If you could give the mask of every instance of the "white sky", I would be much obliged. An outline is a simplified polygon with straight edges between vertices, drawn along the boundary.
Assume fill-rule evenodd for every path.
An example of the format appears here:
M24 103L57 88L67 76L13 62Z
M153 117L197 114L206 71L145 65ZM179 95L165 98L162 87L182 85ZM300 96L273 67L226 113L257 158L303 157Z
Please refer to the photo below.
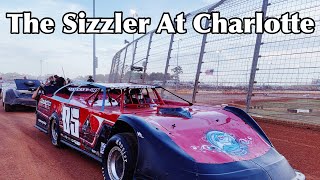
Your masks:
M80 35L76 34L70 35L65 35L61 33L62 26L61 19L64 13L69 12L76 12L83 10L87 12L87 16L91 16L92 12L92 1L84 0L13 0L0 2L0 73L16 72L21 73L31 74L36 76L40 74L40 60L43 60L43 74L62 74L62 66L67 76L72 78L81 75L87 75L92 73L92 35ZM174 14L184 11L188 12L202 7L216 0L190 1L180 0L172 1L168 0L158 1L139 0L133 1L126 0L120 1L112 0L106 1L100 0L96 0L96 4L97 10L96 15L102 17L112 17L114 11L122 11L129 16L130 9L136 9L140 17L141 16L151 17L153 23L149 31L157 24L161 16L162 12L170 12ZM10 35L10 20L5 18L5 12L20 12L22 11L32 11L32 15L39 18L46 17L50 17L54 19L56 23L56 30L54 34L48 35ZM96 74L108 74L110 70L109 68L113 56L123 45L125 39L131 40L133 36L124 34L122 35L97 35L97 55L99 59L99 67Z

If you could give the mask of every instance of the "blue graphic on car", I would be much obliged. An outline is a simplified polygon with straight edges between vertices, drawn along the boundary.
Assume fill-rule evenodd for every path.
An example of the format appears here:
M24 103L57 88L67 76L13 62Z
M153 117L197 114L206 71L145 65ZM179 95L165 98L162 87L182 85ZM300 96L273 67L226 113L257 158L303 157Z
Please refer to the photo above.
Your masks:
M212 146L211 148L216 150L217 151L221 152L234 156L243 156L247 154L248 154L248 148L247 144L237 141L234 137L227 133L220 131L211 131L206 134L206 138L207 140Z

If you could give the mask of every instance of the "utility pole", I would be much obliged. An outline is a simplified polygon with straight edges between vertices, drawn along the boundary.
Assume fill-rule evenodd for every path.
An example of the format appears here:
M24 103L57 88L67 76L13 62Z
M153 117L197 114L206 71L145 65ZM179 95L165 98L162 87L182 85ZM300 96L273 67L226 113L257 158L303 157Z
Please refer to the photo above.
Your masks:
M132 62L130 68L129 84L130 83L131 83L132 74L133 68L132 70L134 63L135 59L135 55L137 47L137 45L138 41L135 41L135 37L133 32L133 34L132 45ZM131 9L130 12L133 18L135 19L137 17L138 19L138 15L136 11L136 10Z
M94 33L93 35L93 78L95 81L96 77L96 37ZM93 0L93 18L95 18L95 0Z
M42 75L42 74L43 60L40 60L40 79Z
M220 59L220 55L221 51L217 50L219 51L216 51L218 59L217 57L218 62L217 60L218 64L217 65L217 71L216 69L217 73L217 83L216 81L217 91L219 88L219 71Z
M180 41L182 41L181 37L178 41L178 46L177 50L176 59L177 66L176 67L178 71L179 69L179 57L180 45ZM179 76L179 72L177 72L176 77L175 83L176 85L176 92L178 89L178 85L180 82Z

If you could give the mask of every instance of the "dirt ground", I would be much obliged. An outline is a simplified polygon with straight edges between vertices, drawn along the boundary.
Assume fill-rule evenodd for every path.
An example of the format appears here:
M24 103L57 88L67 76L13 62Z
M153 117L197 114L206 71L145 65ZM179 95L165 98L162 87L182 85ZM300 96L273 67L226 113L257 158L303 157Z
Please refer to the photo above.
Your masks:
M48 179L102 179L101 171L99 163L76 151L69 148L65 148L59 149L52 146L47 135L34 128L35 121L33 112L21 112L5 113L1 106L0 111L0 179L24 179L29 180ZM281 153L288 159L292 166L306 174L308 179L320 179L320 171L318 167L320 163L320 132L304 129L266 123L259 123L266 132L277 149Z
M35 121L35 116L33 112L21 112L5 113L1 106L0 115L0 177L1 180L9 179L11 180L22 179L26 180L55 179L63 180L68 179L93 179L102 179L101 169L99 163L80 153L67 147L65 148L59 149L51 145L49 137L45 134L41 132L34 127Z
M290 164L296 169L300 171L306 175L308 180L310 179L319 180L320 178L320 171L319 167L320 161L320 140L319 142L320 135L320 131L316 131L303 128L293 127L289 127L291 126L259 122L259 124L266 133L277 150L286 157Z

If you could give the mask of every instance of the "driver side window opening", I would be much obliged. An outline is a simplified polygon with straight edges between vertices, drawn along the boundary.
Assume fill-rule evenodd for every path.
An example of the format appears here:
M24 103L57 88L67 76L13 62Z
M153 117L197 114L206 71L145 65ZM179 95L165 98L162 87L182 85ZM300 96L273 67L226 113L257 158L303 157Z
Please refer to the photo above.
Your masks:
M105 108L116 107L120 107L121 92L123 92L119 89L106 89L106 91L103 89L95 86L89 85L84 85L86 86L73 87L69 87L69 91L74 91L71 98L70 103L77 106L86 107L90 107L97 110L104 110ZM101 108L104 107L104 109Z
M125 107L134 107L131 105L137 105L137 107L150 107L151 104L157 104L159 101L155 91L157 90L148 88L143 88L137 89L139 88L133 89L129 89L129 88L124 90L124 103Z
M95 88L97 89L93 91L89 91L90 93L85 94L81 94L79 97L79 101L84 104L90 107L98 107L100 108L104 106L105 107L117 107L121 104L119 104L119 100L121 96L121 90L117 89L107 89L105 93L103 89L99 88ZM104 95L104 93L105 94L105 98Z
M121 97L121 90L119 89L107 89L106 93L105 106L106 107L116 107L120 106L120 102L119 104Z
M72 95L71 101L70 103L81 106L85 106L89 107L98 106L101 104L102 107L103 94L103 90L100 88L90 85L84 85L86 86L72 87L68 89L72 89L74 91Z
M98 88L100 89L98 89L88 97L85 100L85 102L89 105L87 106L94 107L99 106L101 107L103 102L103 98L102 89Z
M141 89L126 89L125 92L125 104L140 104L141 95L142 95Z

